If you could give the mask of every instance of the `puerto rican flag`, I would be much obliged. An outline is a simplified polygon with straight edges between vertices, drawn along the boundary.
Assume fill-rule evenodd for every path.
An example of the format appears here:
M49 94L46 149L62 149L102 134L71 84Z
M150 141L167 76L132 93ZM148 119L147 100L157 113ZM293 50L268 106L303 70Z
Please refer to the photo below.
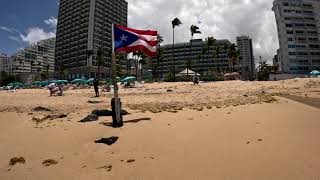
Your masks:
M157 31L147 30L138 30L129 28L122 26L117 25L113 25L113 40L114 52L124 52L128 53L136 51L141 51L145 53L147 55L151 57L155 57L157 52L156 47L158 42L157 41Z

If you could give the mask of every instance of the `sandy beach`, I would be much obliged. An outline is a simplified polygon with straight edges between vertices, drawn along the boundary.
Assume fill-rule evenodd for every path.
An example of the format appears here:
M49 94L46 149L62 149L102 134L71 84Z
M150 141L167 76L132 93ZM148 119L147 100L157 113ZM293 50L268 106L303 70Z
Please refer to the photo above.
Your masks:
M220 179L237 180L242 179L277 180L290 179L295 180L320 179L320 117L320 78L317 79L299 79L271 82L244 82L240 81L201 83L199 87L189 83L161 83L145 84L139 88L121 89L120 94L123 107L129 114L124 117L125 127L115 129L109 126L113 119L109 116L102 116L96 121L84 123L78 122L95 110L110 109L111 93L101 93L101 97L95 99L93 89L66 90L64 97L49 97L49 90L41 89L19 90L14 93L0 91L0 180L17 180L24 179L33 180L44 179L48 180L65 179L71 180L106 179L133 180L170 179ZM120 138L112 145L96 144L95 140L116 136ZM22 157L24 162L10 164L10 159ZM43 107L52 111L34 111L35 107Z

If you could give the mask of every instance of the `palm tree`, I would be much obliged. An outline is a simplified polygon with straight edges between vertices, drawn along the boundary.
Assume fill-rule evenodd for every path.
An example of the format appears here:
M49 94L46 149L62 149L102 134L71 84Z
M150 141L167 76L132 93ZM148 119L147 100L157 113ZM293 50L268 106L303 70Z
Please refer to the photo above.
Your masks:
M216 58L218 62L218 72L220 73L221 72L220 63L220 52L221 54L220 46L217 46L216 49Z
M227 56L226 56L228 59L228 64L229 62L229 52L228 54L229 49L229 45L226 44L223 46L224 52ZM228 67L229 70L230 66L229 66L226 68L224 68L224 72L225 72Z
M200 31L198 26L194 25L191 25L190 29L191 35L190 46L188 59L187 66L187 76L188 74L188 69L191 69L191 61L190 57L192 48L192 42L194 34L201 34L201 31Z
M158 44L157 49L158 53L157 54L157 67L159 67L160 59L160 50L161 52L160 48L161 50L160 46L161 48L161 43L163 43L163 38L159 33L157 36L157 40ZM153 64L153 73L155 77L155 73L156 69L154 63Z
M229 48L229 52L228 54L230 62L229 61L230 65L231 63L232 71L235 71L234 67L235 67L236 64L237 66L239 59L240 55L240 51L238 50L237 49L235 44L231 44L231 46Z
M164 57L163 57L165 49L164 48L160 48L159 53L159 63L164 61L163 60ZM161 74L160 72L161 76L160 74L161 80L163 77L163 63L161 63L160 67L161 65L160 69L161 67Z
M213 46L216 40L214 37L209 37L207 38L206 39L206 46L207 56L207 60L209 60L210 50L211 46ZM212 65L213 67L213 63L212 61ZM208 70L207 71L208 73Z
M98 69L98 83L100 80L100 69L102 65L103 67L105 63L104 61L104 57L105 53L103 49L102 48L99 48L98 52L97 50L97 57L96 57Z
M175 65L173 64L175 60L174 59L174 48L175 42L174 44L175 36L175 27L178 27L183 23L179 20L181 19L175 18L172 22L173 34L173 38L172 53L172 60L171 64L172 68L171 66L172 70L171 70L173 73L173 77L175 80Z
M86 51L87 61L87 65L89 70L88 71L89 75L87 76L91 77L90 69L90 65L89 60L92 55L94 55L94 51L92 50L88 50Z
M46 67L46 75L49 81L49 74L50 64L47 64Z
M137 56L139 56L139 52L138 51L134 51L136 52L133 52L133 57L135 68L135 72L132 73L137 77L138 75L138 61L139 57Z

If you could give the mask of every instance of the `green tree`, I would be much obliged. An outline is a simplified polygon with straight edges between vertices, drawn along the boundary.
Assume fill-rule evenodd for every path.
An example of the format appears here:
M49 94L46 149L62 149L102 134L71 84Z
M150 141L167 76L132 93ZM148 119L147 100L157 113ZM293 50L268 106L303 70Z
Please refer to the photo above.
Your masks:
M175 37L175 27L178 27L183 23L179 20L181 19L175 18L172 22L173 34L173 39L172 52L172 56L171 69L172 74L173 72L173 77L175 80L175 64L174 64L175 62L174 53Z
M230 61L229 64L231 65L232 69L232 71L235 71L235 67L238 63L239 64L240 53L239 49L238 51L235 44L231 44L230 48L229 46L229 51L228 56Z
M229 46L230 45L226 44L223 46L224 54L226 54L226 57L228 62L228 66L223 68L224 70L224 72L231 71L230 69L229 58Z
M98 83L100 80L101 75L100 74L101 66L104 66L105 65L104 54L105 56L105 51L101 48L99 48L97 52L96 61L97 59L98 73Z
M163 76L163 62L165 50L164 48L160 48L159 52L158 56L159 54L159 63L157 64L160 64L161 62L160 69L161 69L160 72L160 76L162 80Z
M15 81L16 80L15 76L9 74L4 71L2 71L0 75L0 86L5 86Z
M163 38L159 33L157 36L157 44L158 42L157 47L157 53L156 62L157 60L156 64L157 62L157 68L159 67L160 59L161 43L163 43ZM155 72L159 72L157 71L156 70L156 66L154 62L153 64L153 78L156 78L154 77L159 75Z
M221 53L220 46L217 46L216 49L216 55L215 53L216 57L215 57L218 63L217 62L218 68L218 72L220 73L221 72L220 61L220 55Z
M272 71L273 68L272 65L269 64L265 61L261 61L263 62L259 62L258 71L258 80L261 81L267 81L269 80L269 76Z
M46 67L46 74L48 81L49 79L49 74L50 64L47 64Z
M192 44L193 38L195 34L201 34L201 31L200 31L198 26L194 25L191 25L190 30L191 36L190 45L188 58L187 63L187 76L188 74L188 69L191 69L192 60L190 58L192 48Z

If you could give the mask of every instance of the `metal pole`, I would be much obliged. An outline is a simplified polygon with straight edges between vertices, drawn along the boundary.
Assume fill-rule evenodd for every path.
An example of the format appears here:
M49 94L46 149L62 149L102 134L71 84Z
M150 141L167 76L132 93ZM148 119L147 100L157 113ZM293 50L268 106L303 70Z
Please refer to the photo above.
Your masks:
M122 127L123 125L123 123L121 115L121 110L120 101L118 93L118 88L117 81L116 76L117 78L116 71L116 59L114 49L114 26L112 23L112 78L114 89L114 112L113 112L115 115L113 123L113 127Z

